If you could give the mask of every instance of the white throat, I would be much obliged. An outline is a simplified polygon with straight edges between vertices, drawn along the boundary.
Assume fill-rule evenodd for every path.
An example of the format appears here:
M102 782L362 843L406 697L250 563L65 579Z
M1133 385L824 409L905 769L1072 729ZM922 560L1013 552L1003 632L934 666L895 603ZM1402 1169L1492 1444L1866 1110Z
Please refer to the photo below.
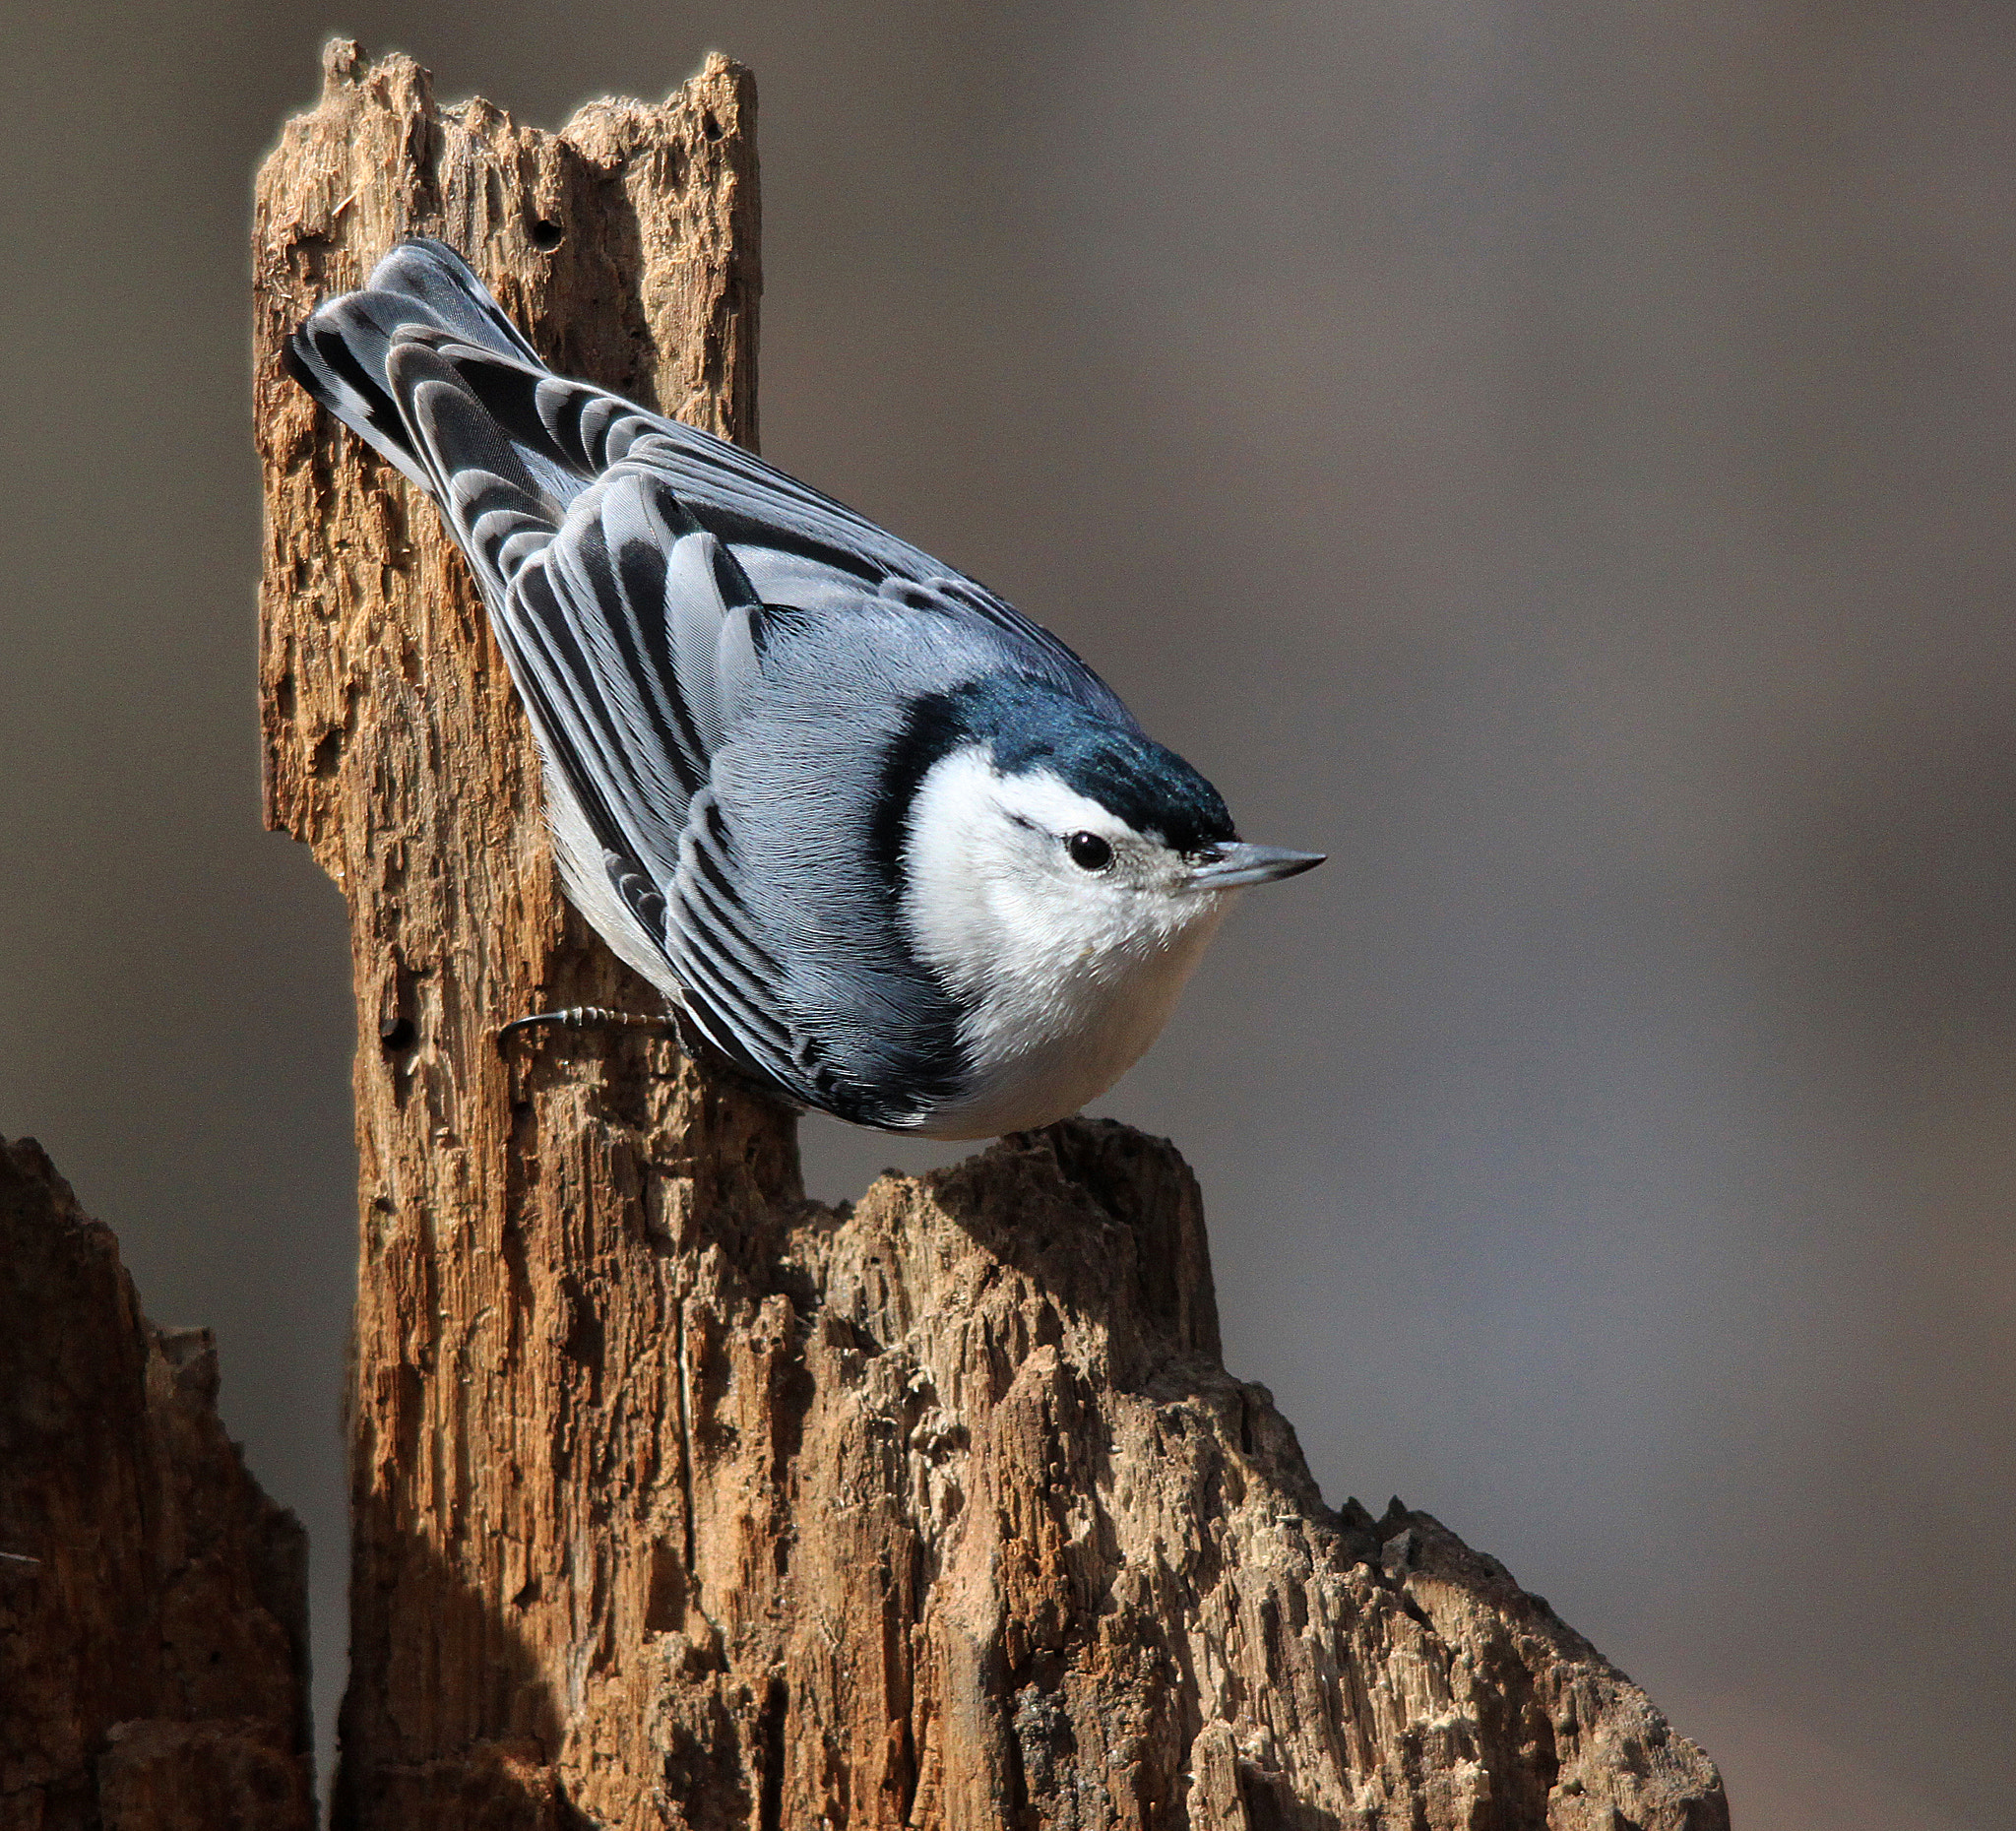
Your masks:
M961 1100L936 1110L919 1130L946 1138L977 1138L1040 1125L1075 1111L1111 1086L1154 1042L1230 900L1169 883L1135 884L1080 875L1064 856L1058 836L1083 831L1140 845L1116 816L1048 774L1017 777L1010 790L982 748L971 747L947 755L926 774L913 804L903 908L914 944L967 1013L961 1031L975 1072Z

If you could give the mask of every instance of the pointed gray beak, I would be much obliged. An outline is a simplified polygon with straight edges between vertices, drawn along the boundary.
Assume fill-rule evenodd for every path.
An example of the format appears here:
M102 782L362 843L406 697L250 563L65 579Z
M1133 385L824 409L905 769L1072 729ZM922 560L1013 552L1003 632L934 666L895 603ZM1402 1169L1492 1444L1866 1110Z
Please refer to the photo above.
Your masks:
M1325 854L1240 843L1216 847L1191 873L1191 884L1214 892L1285 878L1306 871L1325 861Z

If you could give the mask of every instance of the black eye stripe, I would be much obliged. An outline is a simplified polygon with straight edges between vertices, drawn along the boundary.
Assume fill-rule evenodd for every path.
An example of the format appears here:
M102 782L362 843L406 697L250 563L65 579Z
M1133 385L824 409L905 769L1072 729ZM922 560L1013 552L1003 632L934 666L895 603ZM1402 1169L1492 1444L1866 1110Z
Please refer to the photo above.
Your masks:
M1090 832L1080 831L1068 835L1065 842L1067 852L1074 864L1089 872L1102 871L1112 862L1112 848L1103 838Z

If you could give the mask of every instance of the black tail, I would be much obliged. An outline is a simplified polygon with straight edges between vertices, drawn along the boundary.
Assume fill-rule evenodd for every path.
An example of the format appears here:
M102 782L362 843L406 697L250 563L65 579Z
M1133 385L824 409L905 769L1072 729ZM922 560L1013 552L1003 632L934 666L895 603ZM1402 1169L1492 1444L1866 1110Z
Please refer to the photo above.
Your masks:
M387 363L394 345L408 329L450 338L545 373L540 359L459 255L439 240L415 237L400 244L378 264L365 287L324 303L288 340L284 357L290 373L318 401L414 481L431 490L436 486L390 386Z

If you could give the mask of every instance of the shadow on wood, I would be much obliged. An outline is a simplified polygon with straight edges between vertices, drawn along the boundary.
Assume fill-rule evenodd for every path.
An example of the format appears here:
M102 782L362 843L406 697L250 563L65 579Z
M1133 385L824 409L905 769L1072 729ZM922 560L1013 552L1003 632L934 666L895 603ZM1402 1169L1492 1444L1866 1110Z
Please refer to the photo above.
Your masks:
M34 1141L0 1142L0 1827L61 1831L159 1831L225 1823L251 1831L308 1831L312 1823L306 1625L306 1540L297 1521L259 1490L217 1416L218 1360L208 1329L157 1329L146 1320L110 1231L88 1217Z
M352 1409L353 1653L336 1805L342 1826L739 1826L1719 1827L1728 1820L1714 1768L1578 1636L1424 1515L1326 1509L1268 1395L1224 1372L1198 1191L1172 1148L1112 1125L1069 1121L918 1180L886 1179L839 1213L803 1201L791 1120L634 1032L494 1043L503 1021L553 1004L649 1001L559 901L531 741L467 575L426 503L314 410L279 369L280 339L328 291L354 284L400 233L423 229L458 245L553 362L748 442L754 433L755 171L751 79L722 58L662 105L594 103L558 136L525 130L482 101L438 109L417 67L332 45L321 104L292 124L260 176L255 241L258 433L269 505L261 652L270 819L306 840L348 899L359 1017L360 1289Z

